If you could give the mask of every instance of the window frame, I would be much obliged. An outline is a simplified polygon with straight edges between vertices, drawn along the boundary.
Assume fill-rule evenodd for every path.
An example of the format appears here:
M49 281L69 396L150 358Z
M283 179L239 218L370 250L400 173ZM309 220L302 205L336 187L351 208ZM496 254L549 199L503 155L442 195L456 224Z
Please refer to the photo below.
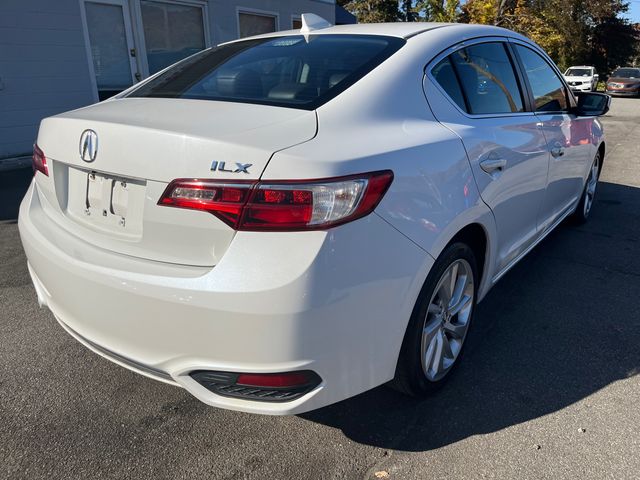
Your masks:
M141 80L145 80L153 75L149 71L149 63L147 59L147 47L146 40L144 36L144 24L142 18L142 1L136 1L132 12L132 16L136 24L136 34L137 40L140 45L138 54L142 76ZM202 13L202 20L204 36L204 47L201 51L211 48L211 33L209 30L209 17L208 2L201 0L148 0L157 3L164 3L170 5L183 5L187 7L196 7L201 9Z
M269 34L278 32L282 30L280 22L280 13L276 11L263 10L254 8L241 6L236 6L236 18L237 36L237 40L240 40L252 37L252 36L245 37L241 37L240 22L240 15L243 14L266 17L270 17L274 19L275 30L264 34Z
M142 15L142 8L141 1L136 1L132 7L133 20L136 26L136 40L140 47L137 53L139 63L141 71L141 80L136 83L156 75L150 73L147 55L146 41L144 33L144 27ZM204 0L149 0L156 3L162 3L172 5L182 5L190 7L197 7L201 9L202 14L204 41L204 47L202 51L212 47L211 36L209 25L209 18L208 3Z
M546 53L541 49L535 45L513 38L509 38L509 42L525 83L528 94L530 107L532 112L537 115L564 114L571 114L573 110L577 107L577 101L572 91L568 85L562 73ZM530 83L526 74L526 69L515 46L516 45L527 48L540 56L556 75L564 88L565 97L567 101L567 110L545 111L536 111L535 106L535 98Z
M457 111L466 117L473 119L492 118L515 117L530 116L536 114L532 109L531 97L528 84L525 81L521 67L514 55L513 50L509 42L510 37L502 36L487 36L485 37L479 37L454 44L431 59L425 67L424 73L441 93L453 106ZM448 94L435 78L432 72L439 62L456 52L465 48L486 43L502 43L511 63L521 96L523 103L523 107L524 111L520 112L489 113L485 114L474 114L462 109ZM458 77L458 83L465 99L465 105L467 101L466 95Z
M293 26L294 21L297 21L302 22L302 18L300 14L292 14L291 17L291 30L298 30L300 29L296 29L294 25Z

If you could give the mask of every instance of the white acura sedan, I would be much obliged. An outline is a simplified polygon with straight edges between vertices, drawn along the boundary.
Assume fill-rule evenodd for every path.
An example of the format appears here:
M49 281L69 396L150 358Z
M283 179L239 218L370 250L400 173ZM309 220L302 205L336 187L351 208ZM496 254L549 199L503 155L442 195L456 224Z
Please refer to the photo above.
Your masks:
M476 305L496 282L567 216L583 222L589 216L606 147L597 116L607 112L610 98L593 92L574 98L556 66L538 46L514 32L489 26L420 23L332 26L306 15L302 31L279 32L229 43L197 53L108 101L42 120L34 152L34 179L20 207L19 228L38 299L70 334L94 352L143 375L182 387L205 403L219 407L266 414L292 414L322 407L388 382L412 395L424 395L441 386L458 364Z
M563 77L573 92L591 92L597 90L599 76L596 72L595 67L589 66L574 66L567 69Z

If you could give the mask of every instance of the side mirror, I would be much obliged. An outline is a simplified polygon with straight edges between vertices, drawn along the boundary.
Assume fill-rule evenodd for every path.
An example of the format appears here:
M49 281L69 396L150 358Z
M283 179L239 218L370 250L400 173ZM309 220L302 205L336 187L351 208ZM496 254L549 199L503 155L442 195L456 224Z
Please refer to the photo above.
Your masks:
M604 115L609 111L611 103L611 97L603 93L585 92L580 92L577 98L578 104L574 112L579 116L600 116Z

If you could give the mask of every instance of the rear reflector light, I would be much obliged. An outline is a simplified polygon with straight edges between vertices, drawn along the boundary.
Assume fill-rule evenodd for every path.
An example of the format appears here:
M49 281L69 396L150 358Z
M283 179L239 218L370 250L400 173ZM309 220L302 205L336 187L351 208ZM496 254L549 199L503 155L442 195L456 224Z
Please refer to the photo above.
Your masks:
M47 160L45 155L43 151L35 143L33 147L32 163L32 167L35 175L38 170L46 176L49 176L48 171Z
M279 373L239 373L201 370L190 372L191 378L210 391L218 395L249 400L276 402L282 402L294 400L310 392L320 385L322 381L318 374L310 370Z
M273 374L239 374L236 380L236 384L249 386L270 387L295 387L308 384L309 382L309 376L304 372L289 372L291 373Z
M313 230L324 229L346 223L365 216L372 212L385 194L393 179L392 171L381 171L358 175L324 180L296 181L232 182L223 181L176 179L169 184L159 201L159 205L207 211L215 215L236 230L277 230Z

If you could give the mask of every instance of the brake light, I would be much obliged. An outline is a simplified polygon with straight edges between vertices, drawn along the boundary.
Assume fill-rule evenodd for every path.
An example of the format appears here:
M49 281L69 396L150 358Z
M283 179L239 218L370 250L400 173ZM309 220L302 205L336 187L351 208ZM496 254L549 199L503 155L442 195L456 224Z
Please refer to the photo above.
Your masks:
M364 217L373 211L388 189L393 179L393 173L389 170L358 175L324 180L298 181L230 182L224 181L178 179L171 182L157 204L161 205L207 211L215 215L236 230L262 231L313 230L326 229Z
M34 144L33 148L32 163L32 167L35 174L38 170L46 176L49 176L48 171L47 160L45 155L43 151L39 148L37 144Z

